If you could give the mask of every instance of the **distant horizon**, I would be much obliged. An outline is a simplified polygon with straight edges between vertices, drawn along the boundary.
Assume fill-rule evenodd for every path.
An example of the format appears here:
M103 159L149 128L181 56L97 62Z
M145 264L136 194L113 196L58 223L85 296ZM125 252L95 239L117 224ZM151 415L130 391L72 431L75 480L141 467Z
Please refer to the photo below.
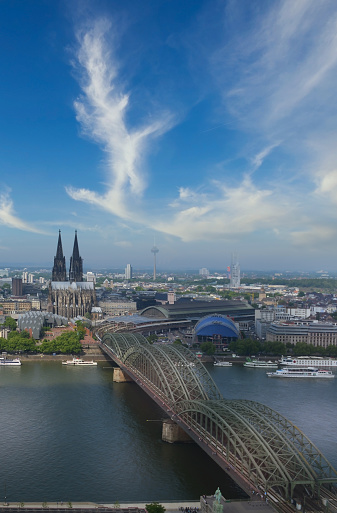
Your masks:
M241 269L241 281L245 278L244 274L259 274L274 275L279 273L284 277L288 274L305 275L309 274L321 279L321 274L329 274L337 277L337 270L312 270L304 271L300 270L264 269ZM1 269L9 268L11 273L16 270L22 273L25 269L35 271L40 270L52 273L52 265L48 266L47 265L11 264L3 264L0 268ZM200 268L177 268L173 269L165 268L161 268L157 266L157 273L160 274L171 273L182 274L195 274L202 279L207 279L207 277L199 274ZM100 272L115 273L121 274L124 272L126 265L123 267L119 266L113 267L84 267L83 273L92 272L96 273ZM145 273L152 274L153 270L153 266L143 267L138 267L132 265L133 272L140 273L144 272ZM212 276L213 273L222 274L224 278L228 278L228 273L226 269L212 269L206 267Z

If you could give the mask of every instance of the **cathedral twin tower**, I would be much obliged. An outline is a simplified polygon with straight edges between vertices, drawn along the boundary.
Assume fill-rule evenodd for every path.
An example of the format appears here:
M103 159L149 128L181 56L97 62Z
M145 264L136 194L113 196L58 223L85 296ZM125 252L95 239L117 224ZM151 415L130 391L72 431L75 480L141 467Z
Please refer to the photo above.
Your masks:
M69 318L75 318L79 316L83 316L87 313L91 313L92 307L96 306L96 296L93 282L83 282L83 261L79 253L77 234L75 230L75 237L72 255L70 259L69 280L67 278L66 264L62 246L61 233L59 230L59 235L56 255L54 258L54 265L52 271L52 280L49 286L48 311L61 316Z
M61 237L61 231L59 231L59 235L56 255L54 258L54 264L52 272L52 282L64 282L68 281L67 276L65 258L63 255L63 251ZM73 253L70 259L69 280L71 282L83 282L83 261L79 254L78 242L77 237L77 231L75 231L75 238L74 242Z

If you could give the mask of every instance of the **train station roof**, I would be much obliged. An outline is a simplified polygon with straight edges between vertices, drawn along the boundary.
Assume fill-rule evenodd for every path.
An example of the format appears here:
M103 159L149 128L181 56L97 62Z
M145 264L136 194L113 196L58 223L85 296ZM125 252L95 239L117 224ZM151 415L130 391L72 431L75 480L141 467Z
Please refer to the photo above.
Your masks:
M255 311L253 307L243 301L235 300L219 300L205 301L190 299L177 300L174 304L169 304L150 306L144 309L140 313L140 315L152 318L164 318L172 320L187 319L199 320L207 315L216 314L221 314L232 318L236 321L245 320L254 320L255 316Z

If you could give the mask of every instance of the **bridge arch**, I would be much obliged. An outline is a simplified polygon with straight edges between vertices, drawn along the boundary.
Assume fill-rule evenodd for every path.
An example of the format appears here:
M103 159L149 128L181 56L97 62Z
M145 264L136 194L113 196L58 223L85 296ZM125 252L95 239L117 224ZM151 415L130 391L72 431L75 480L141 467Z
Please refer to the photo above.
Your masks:
M175 346L171 345L159 346L151 345L141 334L115 334L109 333L103 336L102 342L111 349L123 365L139 377L155 393L167 404L171 406L182 400L193 400L198 399L205 400L222 398L221 394L205 367L193 353L182 346Z
M228 400L224 399L205 367L193 353L182 346L167 345L163 346L149 344L143 336L137 333L107 334L103 337L101 347L109 353L120 366L137 378L179 418L189 430L211 447L214 452L223 458L253 486L258 486L265 491L272 489L286 498L290 498L302 487L307 487L313 492L323 484L335 484L337 480L337 472L312 442L292 423L279 413L260 403L244 400Z
M177 415L203 439L207 442L214 451L224 458L250 482L266 491L272 489L279 492L286 498L293 497L296 487L305 486L310 487L312 492L323 483L331 483L337 481L337 474L335 470L324 456L304 434L292 423L284 417L270 408L257 402L244 400L227 400L223 399L219 401L183 401L176 405Z

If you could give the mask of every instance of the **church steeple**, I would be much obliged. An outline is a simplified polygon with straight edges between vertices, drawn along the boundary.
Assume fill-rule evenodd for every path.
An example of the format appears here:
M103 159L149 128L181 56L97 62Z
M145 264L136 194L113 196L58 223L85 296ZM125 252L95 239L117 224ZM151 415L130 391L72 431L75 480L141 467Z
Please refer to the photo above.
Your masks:
M77 231L76 229L75 234L75 235L73 251L72 257L70 258L69 281L72 282L82 282L83 280L83 261L79 254L79 251L77 237Z
M52 272L52 281L67 281L67 277L66 268L65 258L63 255L62 243L61 238L61 232L59 229L59 235L56 255L54 258L54 264Z

